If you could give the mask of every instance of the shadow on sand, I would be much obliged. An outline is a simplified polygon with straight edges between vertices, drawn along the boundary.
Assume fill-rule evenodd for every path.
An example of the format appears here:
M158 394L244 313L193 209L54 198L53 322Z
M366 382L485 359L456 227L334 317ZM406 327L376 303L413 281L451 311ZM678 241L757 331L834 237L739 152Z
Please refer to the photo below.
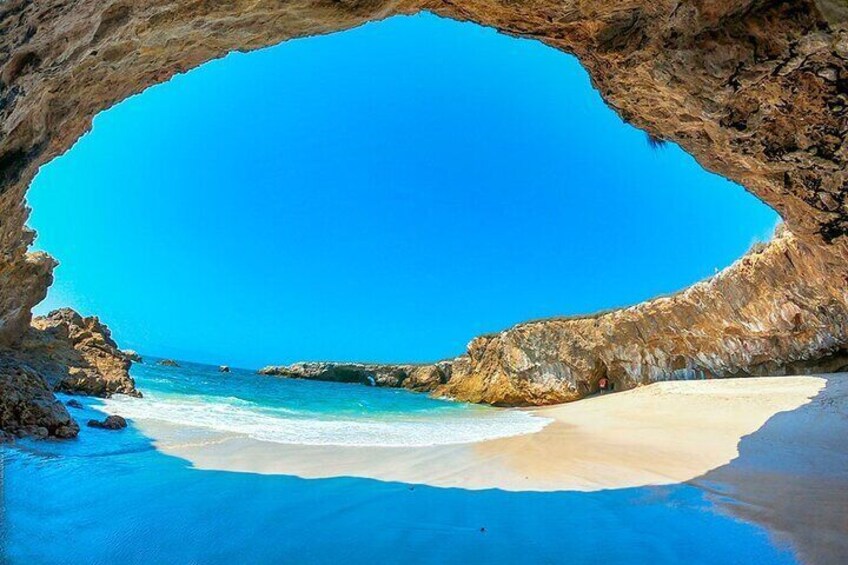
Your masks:
M808 563L848 564L848 374L821 375L828 383L809 403L794 410L776 414L754 433L744 437L739 444L739 456L728 464L713 470L690 482L710 493L710 497L719 507L744 520L762 525L780 541L791 543L801 560Z
M793 563L794 557L786 544L774 544L762 528L718 513L699 487L689 485L624 489L588 493L572 492L539 493L446 489L351 478L308 480L290 476L196 470L187 461L158 452L149 439L132 426L117 433L84 428L76 442L21 442L13 448L0 448L0 463L4 468L0 540L0 562L20 563L115 562L231 563L235 562L364 563L402 562L407 563L632 563L637 562L666 563ZM99 415L97 400L85 399L87 409L74 414L80 419Z

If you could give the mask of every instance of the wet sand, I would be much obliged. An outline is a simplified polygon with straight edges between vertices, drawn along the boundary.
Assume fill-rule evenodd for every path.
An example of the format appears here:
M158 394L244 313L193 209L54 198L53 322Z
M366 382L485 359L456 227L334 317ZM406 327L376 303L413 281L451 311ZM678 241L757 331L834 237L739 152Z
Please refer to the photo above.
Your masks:
M737 457L739 440L761 428L773 415L806 405L825 389L826 379L819 377L773 377L701 381L665 382L532 412L553 421L539 433L471 444L409 448L314 446L297 446L258 441L244 436L217 432L183 434L174 429L152 421L135 422L141 430L155 440L158 450L190 461L196 468L320 478L347 476L446 487L473 489L497 488L510 491L594 490L672 484L690 481L727 464ZM844 389L848 376L831 377Z

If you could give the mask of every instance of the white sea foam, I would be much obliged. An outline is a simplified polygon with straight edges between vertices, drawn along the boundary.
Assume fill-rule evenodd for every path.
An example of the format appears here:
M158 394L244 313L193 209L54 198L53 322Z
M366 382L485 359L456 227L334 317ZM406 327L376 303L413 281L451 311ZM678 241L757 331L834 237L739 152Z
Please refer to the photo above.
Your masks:
M210 398L206 400L179 398L136 398L118 396L104 401L107 411L117 413L132 420L153 420L170 424L240 434L259 440L284 444L305 445L393 447L418 447L470 443L538 432L551 421L522 411L504 410L474 410L467 413L404 417L400 416L331 418L291 416L292 411L275 409L271 411L255 406L251 407Z

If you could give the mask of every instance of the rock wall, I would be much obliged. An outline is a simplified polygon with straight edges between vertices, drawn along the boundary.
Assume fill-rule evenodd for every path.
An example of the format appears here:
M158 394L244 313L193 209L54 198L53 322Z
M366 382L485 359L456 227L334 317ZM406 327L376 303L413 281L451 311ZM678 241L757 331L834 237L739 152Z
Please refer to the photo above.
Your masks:
M805 243L781 227L770 245L758 245L738 261L713 277L672 296L658 298L630 307L585 317L528 322L499 333L474 338L463 356L430 365L314 363L299 363L285 367L265 367L260 374L339 382L354 382L374 386L403 387L467 401L504 406L552 404L576 400L597 392L599 379L606 376L618 391L662 380L834 372L848 370L848 286L844 277L834 276L832 256Z
M65 407L54 396L54 392L108 397L115 393L141 397L129 372L131 360L117 348L108 328L95 317L83 317L72 310L66 308L51 312L48 316L35 318L25 334L12 347L0 350L0 431L10 434L65 438L77 436L78 428Z
M664 299L588 321L541 321L474 341L444 391L461 397L502 403L555 401L579 394L561 382L591 388L596 375L605 371L625 384L669 374L683 376L713 366L719 373L753 370L770 359L778 366L790 365L801 355L822 355L843 345L834 326L844 305L829 294L848 275L848 45L847 10L841 0L523 0L363 0L278 2L177 0L106 1L98 0L6 0L0 12L0 345L19 343L29 323L31 306L44 296L55 263L46 255L27 253L33 234L24 227L28 213L23 196L38 167L69 148L90 127L93 115L124 98L232 50L251 50L294 38L346 29L371 20L428 9L446 17L473 21L577 55L610 108L657 139L675 141L709 169L741 184L779 212L796 238L781 245L808 250L816 259L781 265L780 248L763 253L773 261L752 259L732 277L742 287L736 290L719 280L693 289L685 298ZM669 358L655 352L656 335L673 339L672 330L690 337L668 347ZM799 316L805 332L778 331L778 320L788 312ZM797 289L788 311L778 300L783 288ZM795 278L811 272L831 280L819 285ZM599 343L617 344L615 356L596 353ZM804 320L822 320L828 330L816 330ZM702 313L684 307L686 300L698 300ZM703 360L693 351L695 346L706 346ZM756 349L747 359L742 352L747 346Z
M605 376L620 390L661 380L830 372L848 368L848 284L836 271L831 257L782 229L770 245L755 248L724 271L673 296L658 298L631 307L582 318L544 320L522 324L506 331L473 339L466 354L453 361L450 381L436 389L436 393L464 400L500 405L549 404L578 399L598 391L598 380Z

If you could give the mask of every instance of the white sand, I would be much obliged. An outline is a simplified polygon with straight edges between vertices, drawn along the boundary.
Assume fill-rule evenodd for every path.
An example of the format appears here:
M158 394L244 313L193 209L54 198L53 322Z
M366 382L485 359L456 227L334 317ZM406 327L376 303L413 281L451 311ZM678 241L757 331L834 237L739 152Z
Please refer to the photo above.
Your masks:
M300 446L262 442L242 436L212 432L185 436L177 430L152 421L135 421L137 427L154 439L159 450L189 460L196 468L300 476L308 479L345 476L470 489L498 488L512 491L591 490L671 484L692 480L735 459L740 438L756 431L778 412L796 410L822 391L828 381L819 377L772 377L659 383L628 391L532 411L555 421L539 433L472 444L416 448ZM844 391L848 376L827 377Z

